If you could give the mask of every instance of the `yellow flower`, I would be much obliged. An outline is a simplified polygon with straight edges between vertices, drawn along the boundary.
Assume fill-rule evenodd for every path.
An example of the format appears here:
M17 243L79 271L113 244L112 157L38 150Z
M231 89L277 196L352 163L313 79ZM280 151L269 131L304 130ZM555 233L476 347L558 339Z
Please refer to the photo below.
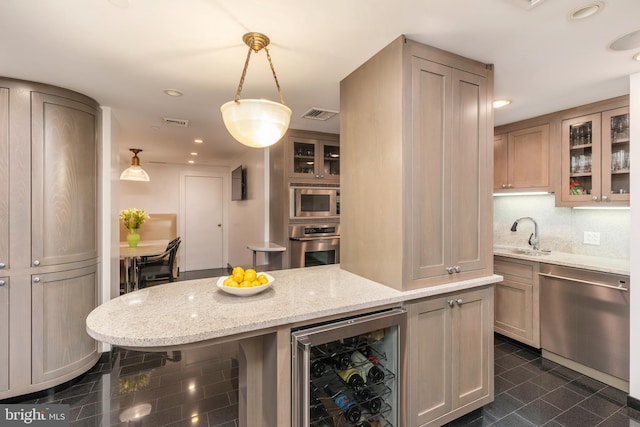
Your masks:
M145 210L136 208L129 208L121 211L120 210L119 217L124 223L125 227L130 230L134 229L138 229L146 220L150 218L150 217Z

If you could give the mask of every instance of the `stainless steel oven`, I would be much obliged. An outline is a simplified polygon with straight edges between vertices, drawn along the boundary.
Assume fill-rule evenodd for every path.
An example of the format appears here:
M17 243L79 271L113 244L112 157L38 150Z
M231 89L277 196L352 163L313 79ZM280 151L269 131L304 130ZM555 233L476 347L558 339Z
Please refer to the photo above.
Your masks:
M290 190L290 219L323 218L338 218L340 213L340 191L338 187L292 187Z
M307 267L321 265L335 264L340 262L340 223L328 223L326 224L298 224L289 226L290 236L290 268Z

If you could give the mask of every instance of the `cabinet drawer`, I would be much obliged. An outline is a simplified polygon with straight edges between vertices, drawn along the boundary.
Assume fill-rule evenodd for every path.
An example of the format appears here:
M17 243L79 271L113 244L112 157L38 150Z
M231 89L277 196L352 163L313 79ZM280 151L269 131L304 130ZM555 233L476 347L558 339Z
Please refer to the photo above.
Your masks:
M528 283L532 283L535 277L535 269L533 263L525 261L520 262L496 257L494 260L494 269L495 273L508 277L515 280L519 279Z

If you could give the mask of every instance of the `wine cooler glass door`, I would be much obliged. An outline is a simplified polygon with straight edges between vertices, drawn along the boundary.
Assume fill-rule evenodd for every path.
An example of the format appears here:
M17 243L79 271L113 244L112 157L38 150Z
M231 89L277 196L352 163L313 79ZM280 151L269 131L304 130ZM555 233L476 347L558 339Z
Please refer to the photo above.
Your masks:
M404 377L401 362L405 344L406 311L399 308L296 330L292 335L292 418L294 426L308 426L321 427L346 424L361 426L373 425L400 426L400 379Z

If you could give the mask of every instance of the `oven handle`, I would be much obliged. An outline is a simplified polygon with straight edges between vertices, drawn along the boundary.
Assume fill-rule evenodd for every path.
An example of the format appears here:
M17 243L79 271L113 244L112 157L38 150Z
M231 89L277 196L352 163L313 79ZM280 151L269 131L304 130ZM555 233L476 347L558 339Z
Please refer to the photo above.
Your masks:
M341 237L339 236L327 236L325 237L290 237L290 240L299 241L308 241L327 240L338 239Z

